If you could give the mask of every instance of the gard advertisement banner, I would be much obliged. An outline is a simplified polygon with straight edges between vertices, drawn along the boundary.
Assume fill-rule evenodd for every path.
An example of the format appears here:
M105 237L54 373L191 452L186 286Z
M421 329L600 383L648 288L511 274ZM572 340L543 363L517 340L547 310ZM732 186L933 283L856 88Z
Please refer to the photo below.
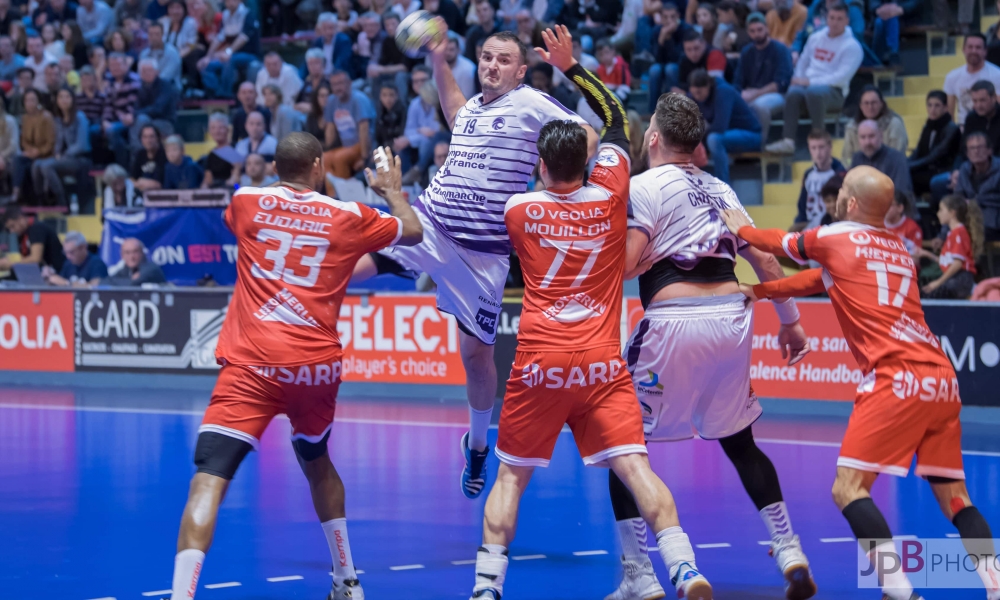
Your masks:
M12 292L0 294L0 369L38 371L74 371L73 354L74 340L73 319L73 293Z

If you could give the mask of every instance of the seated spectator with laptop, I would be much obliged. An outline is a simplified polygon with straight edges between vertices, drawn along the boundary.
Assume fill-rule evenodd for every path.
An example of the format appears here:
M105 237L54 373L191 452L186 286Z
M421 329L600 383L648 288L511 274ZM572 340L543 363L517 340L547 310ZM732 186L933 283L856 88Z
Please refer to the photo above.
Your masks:
M98 284L101 279L108 276L107 267L100 257L89 252L87 241L81 232L71 231L66 234L63 244L63 251L66 258L61 270L57 272L49 266L44 269L42 275L49 284L57 286L63 286L84 287Z
M55 230L46 224L39 221L31 222L28 217L24 215L20 207L15 205L7 208L3 218L6 229L17 237L21 258L20 263L32 263L42 267L47 266L57 271L61 270L65 261L62 245ZM16 261L12 261L5 257L0 257L0 270L10 270Z

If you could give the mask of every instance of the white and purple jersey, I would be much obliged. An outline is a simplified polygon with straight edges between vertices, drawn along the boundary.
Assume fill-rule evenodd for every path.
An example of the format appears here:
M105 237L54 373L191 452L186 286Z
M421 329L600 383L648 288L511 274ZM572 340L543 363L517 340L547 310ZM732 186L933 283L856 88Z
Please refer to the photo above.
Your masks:
M435 226L456 243L474 251L505 255L510 253L510 243L504 220L504 206L512 195L525 192L538 160L536 144L540 129L547 122L559 119L570 120L586 125L585 121L548 95L525 85L519 86L488 104L483 104L481 94L471 99L457 112L447 159L420 198L421 205Z
M719 213L727 209L739 209L745 211L731 187L713 176L690 164L677 165L667 164L647 171L631 179L630 196L629 227L643 230L650 239L639 262L657 263L667 258L684 272L694 269L703 258L722 258L735 262L737 253L747 244L729 232Z

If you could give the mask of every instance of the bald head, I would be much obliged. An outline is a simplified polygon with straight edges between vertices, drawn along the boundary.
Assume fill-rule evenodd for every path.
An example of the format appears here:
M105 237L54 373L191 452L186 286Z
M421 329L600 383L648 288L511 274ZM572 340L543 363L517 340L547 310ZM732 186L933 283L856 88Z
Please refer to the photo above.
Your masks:
M845 215L847 220L867 224L878 227L883 227L885 216L893 202L895 190L893 181L886 175L874 168L867 166L859 166L850 170L845 177L838 201L837 213Z
M864 120L858 126L858 141L860 149L867 157L871 158L882 146L882 134L876 122L872 120Z

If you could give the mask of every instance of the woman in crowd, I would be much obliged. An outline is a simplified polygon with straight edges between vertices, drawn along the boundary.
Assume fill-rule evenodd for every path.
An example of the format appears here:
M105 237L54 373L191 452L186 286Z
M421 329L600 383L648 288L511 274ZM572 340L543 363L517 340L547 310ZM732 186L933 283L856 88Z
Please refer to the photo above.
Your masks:
M125 30L119 27L106 35L104 42L104 46L106 50L106 54L111 54L117 52L126 55L127 59L126 61L128 70L132 70L137 56L132 47L132 36Z
M89 63L94 72L95 77L98 83L99 90L106 93L111 77L107 64L107 55L104 47L95 44L90 46L89 45L88 56Z
M328 84L318 86L314 91L310 99L310 111L306 119L304 131L311 134L320 140L325 140L325 133L326 123L324 117L324 113L326 104L331 92Z
M140 134L140 141L142 146L133 157L129 174L136 188L142 192L161 189L163 185L166 165L167 161L165 152L163 148L159 131L155 126L150 124L142 127Z
M210 2L203 0L186 0L187 13L197 23L197 41L194 47L184 60L184 73L188 77L190 86L201 88L200 72L197 66L199 61L204 57L220 29L222 22L222 14L214 9Z
M183 138L178 135L170 135L164 142L165 153L167 160L164 170L164 178L163 189L174 190L181 190L198 189L203 179L203 171L190 157L185 155Z
M20 144L19 127L16 119L6 112L4 100L0 100L0 191L0 195L8 195L10 191L10 176L13 166L13 160L20 150Z
M303 85L294 101L295 109L304 115L308 115L311 107L310 102L316 87L324 84L328 85L324 71L325 69L325 57L321 48L310 48L305 54L306 76L303 80Z
M15 157L13 175L13 197L18 201L24 180L36 160L52 157L56 138L55 123L51 114L43 108L39 94L34 88L28 88L23 95L24 113L21 118L21 154Z
M302 130L302 115L292 107L283 103L283 94L280 88L275 84L266 84L263 89L264 105L271 112L270 129L269 133L276 139L281 140L290 133Z
M32 166L32 180L36 194L54 196L57 206L69 206L62 180L64 176L73 175L81 186L89 179L88 173L91 163L90 158L89 122L83 112L77 110L74 94L67 88L62 88L56 93L55 104L55 143L52 157L35 160Z
M922 130L917 146L909 157L908 162L914 193L918 197L931 191L930 182L934 176L951 170L960 150L961 140L961 133L958 127L953 121L951 113L947 109L947 95L942 90L933 90L926 96L926 105L928 118Z
M63 40L65 53L73 58L74 64L74 68L78 70L88 63L87 44L83 41L82 30L76 21L67 21L62 24L60 29Z
M10 23L9 30L9 35L15 48L15 52L23 56L27 56L26 44L27 46L27 38L25 24L20 20L15 20Z
M231 189L238 182L240 174L240 161L235 157L236 150L231 144L231 130L229 118L225 113L214 113L209 117L208 130L209 136L217 146L198 162L204 172L201 188L214 188L227 187Z
M379 92L379 101L376 106L375 139L377 147L387 146L392 147L397 138L403 136L406 124L406 107L400 99L398 92L393 86L383 85ZM407 171L409 160L407 153L401 153L400 157L403 164L403 172Z
M966 299L971 295L975 282L976 267L975 260L982 255L984 247L984 236L982 212L977 202L955 195L948 195L941 200L937 215L941 225L949 227L949 232L938 257L922 249L921 256L937 260L942 273L939 277L923 285L921 289L923 297L942 299Z
M159 20L164 27L164 40L166 44L171 44L177 49L182 61L184 74L189 75L195 71L197 62L205 54L203 49L199 54L198 24L194 18L188 15L185 3L181 0L171 0L167 7L167 15Z
M887 106L881 92L875 86L867 85L862 91L859 103L859 108L854 118L849 121L845 129L845 133L842 157L844 164L849 166L852 158L860 148L858 137L858 125L865 120L872 120L877 123L883 136L883 144L905 153L908 146L908 139L905 124L901 117Z
M65 54L65 44L63 40L59 38L57 30L54 24L47 23L42 26L40 34L43 42L46 54L57 60Z
M121 166L113 163L105 168L102 178L104 186L103 208L116 207L125 207L129 208L143 205L141 196L137 194L133 183L128 176L128 172Z
M704 41L716 48L721 48L721 43L727 30L725 27L719 27L718 14L714 5L709 3L703 3L698 6L696 13L697 28L701 31Z

